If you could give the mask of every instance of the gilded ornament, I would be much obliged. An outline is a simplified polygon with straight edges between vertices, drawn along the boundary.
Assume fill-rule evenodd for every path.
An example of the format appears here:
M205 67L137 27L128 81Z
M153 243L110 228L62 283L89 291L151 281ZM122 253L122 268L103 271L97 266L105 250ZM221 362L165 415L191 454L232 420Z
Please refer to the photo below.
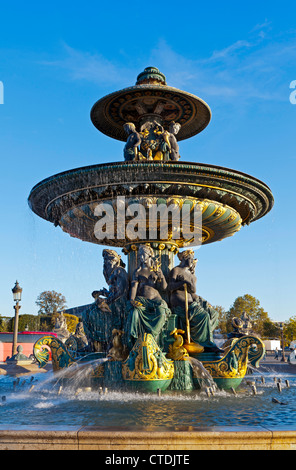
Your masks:
M225 356L216 361L202 361L205 368L211 375L214 379L237 378L243 378L246 374L248 363L249 361L253 366L257 367L261 358L263 357L265 350L264 344L259 338L252 336L246 336L234 339L231 343L230 347L228 346Z
M129 358L122 364L122 372L124 380L139 381L172 380L174 373L174 365L173 361L167 359L162 352L151 334L145 333L143 338L139 337L130 353Z
M185 334L185 331L180 329L175 328L170 334L170 335L174 337L175 340L173 344L169 345L169 350L166 356L168 359L179 360L186 360L189 356L189 355L187 351L183 345L184 343L183 336L181 336Z

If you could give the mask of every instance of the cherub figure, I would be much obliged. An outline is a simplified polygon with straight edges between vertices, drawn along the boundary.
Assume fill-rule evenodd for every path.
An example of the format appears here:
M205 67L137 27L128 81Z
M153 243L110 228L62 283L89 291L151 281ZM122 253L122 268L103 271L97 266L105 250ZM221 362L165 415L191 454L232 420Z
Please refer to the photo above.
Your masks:
M140 135L136 130L136 128L134 124L129 122L129 123L124 124L123 128L128 135L128 138L126 144L124 148L124 157L125 161L129 161L138 160L139 155L139 151L138 147L140 146L142 140Z
M162 150L164 153L164 160L171 160L176 161L180 159L179 148L176 137L175 137L178 133L181 127L181 125L172 121L169 127L169 131L164 131L163 134L163 139Z

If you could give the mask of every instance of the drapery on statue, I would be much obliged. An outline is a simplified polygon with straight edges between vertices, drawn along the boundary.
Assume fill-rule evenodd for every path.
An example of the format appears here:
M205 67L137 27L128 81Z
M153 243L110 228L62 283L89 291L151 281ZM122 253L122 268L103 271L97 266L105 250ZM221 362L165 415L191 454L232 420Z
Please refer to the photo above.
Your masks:
M187 307L188 313L191 339L196 343L204 347L204 351L222 352L213 341L213 332L218 324L218 314L209 303L196 294L196 283L195 268L197 260L194 259L194 254L193 250L187 250L178 254L181 263L170 272L168 287L170 292L170 303L172 312L178 316L179 328L186 330L186 300L188 303ZM186 293L186 286L187 288L187 296Z
M162 348L162 339L161 334L164 326L170 313L167 303L162 298L160 292L167 288L167 283L160 267L157 261L154 257L153 249L149 246L145 245L140 245L138 252L138 266L135 270L132 277L130 301L128 308L129 314L127 322L127 342L130 349L140 336L144 337L144 333L151 333L155 339Z
M129 284L127 272L124 270L125 265L122 261L120 256L115 250L105 249L103 253L104 262L103 267L103 273L109 289L104 288L98 291L94 291L92 295L95 299L95 303L83 313L83 321L84 329L92 350L99 351L107 351L112 344L112 333L113 329L122 330L125 322L125 308L129 293Z
M177 315L177 328L187 331L187 343L191 342L188 337L192 340L192 349L188 349L189 353L203 350L217 352L221 352L213 341L213 332L218 323L218 312L206 301L196 294L195 258L193 250L187 250L178 254L181 263L170 272L168 285L160 266L159 258L155 258L153 250L149 244L140 246L138 252L138 265L132 276L130 294L128 276L120 256L116 251L108 249L103 250L104 263L103 268L103 273L109 287L91 293L96 300L83 314L83 325L91 350L108 352L112 346L113 331L117 330L122 332L120 336L123 346L127 346L130 351L137 339L147 333L152 334L159 346L163 349L167 321L172 312ZM170 295L170 309L162 297L167 289ZM188 343L183 346L188 348Z

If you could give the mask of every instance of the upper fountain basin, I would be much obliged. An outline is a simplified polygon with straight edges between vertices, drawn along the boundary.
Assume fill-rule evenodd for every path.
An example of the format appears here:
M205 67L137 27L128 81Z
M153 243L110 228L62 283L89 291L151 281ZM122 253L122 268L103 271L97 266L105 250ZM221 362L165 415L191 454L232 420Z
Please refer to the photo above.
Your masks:
M202 244L216 241L232 235L244 225L259 219L270 211L274 202L272 192L266 184L253 177L238 171L208 164L185 162L116 162L82 167L57 174L42 181L33 188L29 196L29 205L34 212L44 219L61 226L63 230L73 236L93 243L116 246L124 246L128 240L105 240L100 242L94 235L94 226L98 218L94 213L96 205L102 202L114 205L118 196L124 197L127 205L133 202L161 202L168 205L172 202L181 205L186 201L193 205L202 204ZM182 240L177 243L180 247L187 245Z

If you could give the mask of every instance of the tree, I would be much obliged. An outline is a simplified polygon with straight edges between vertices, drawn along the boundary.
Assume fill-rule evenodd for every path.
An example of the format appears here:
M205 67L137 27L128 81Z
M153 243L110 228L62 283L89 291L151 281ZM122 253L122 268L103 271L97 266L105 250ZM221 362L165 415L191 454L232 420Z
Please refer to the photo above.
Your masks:
M56 314L60 311L64 310L67 306L66 305L66 299L62 294L55 291L45 291L41 293L37 298L36 303L39 308L38 313L40 315L47 315L51 316Z
M227 313L227 330L232 332L231 322L234 317L241 317L243 313L247 314L249 317L254 331L263 336L264 327L264 323L269 320L268 313L264 311L260 304L259 300L249 294L245 294L244 296L237 297L231 307Z
M296 317L294 316L290 318L289 319L286 323L285 321L284 330L284 335L286 339L290 342L296 339Z
M39 331L40 327L40 317L38 316L31 315L27 314L26 314L19 315L18 331L25 331L27 327L28 331ZM14 317L12 317L11 322L11 331L13 331L14 325Z
M281 332L279 326L274 322L273 322L269 319L263 322L263 331L262 336L266 338L280 338L281 334Z
M221 334L227 334L227 313L228 313L222 306L218 305L217 306L213 306L213 307L219 314L219 323L218 327L220 330Z
M6 323L4 319L3 319L1 315L0 316L0 332L2 332L6 331Z

